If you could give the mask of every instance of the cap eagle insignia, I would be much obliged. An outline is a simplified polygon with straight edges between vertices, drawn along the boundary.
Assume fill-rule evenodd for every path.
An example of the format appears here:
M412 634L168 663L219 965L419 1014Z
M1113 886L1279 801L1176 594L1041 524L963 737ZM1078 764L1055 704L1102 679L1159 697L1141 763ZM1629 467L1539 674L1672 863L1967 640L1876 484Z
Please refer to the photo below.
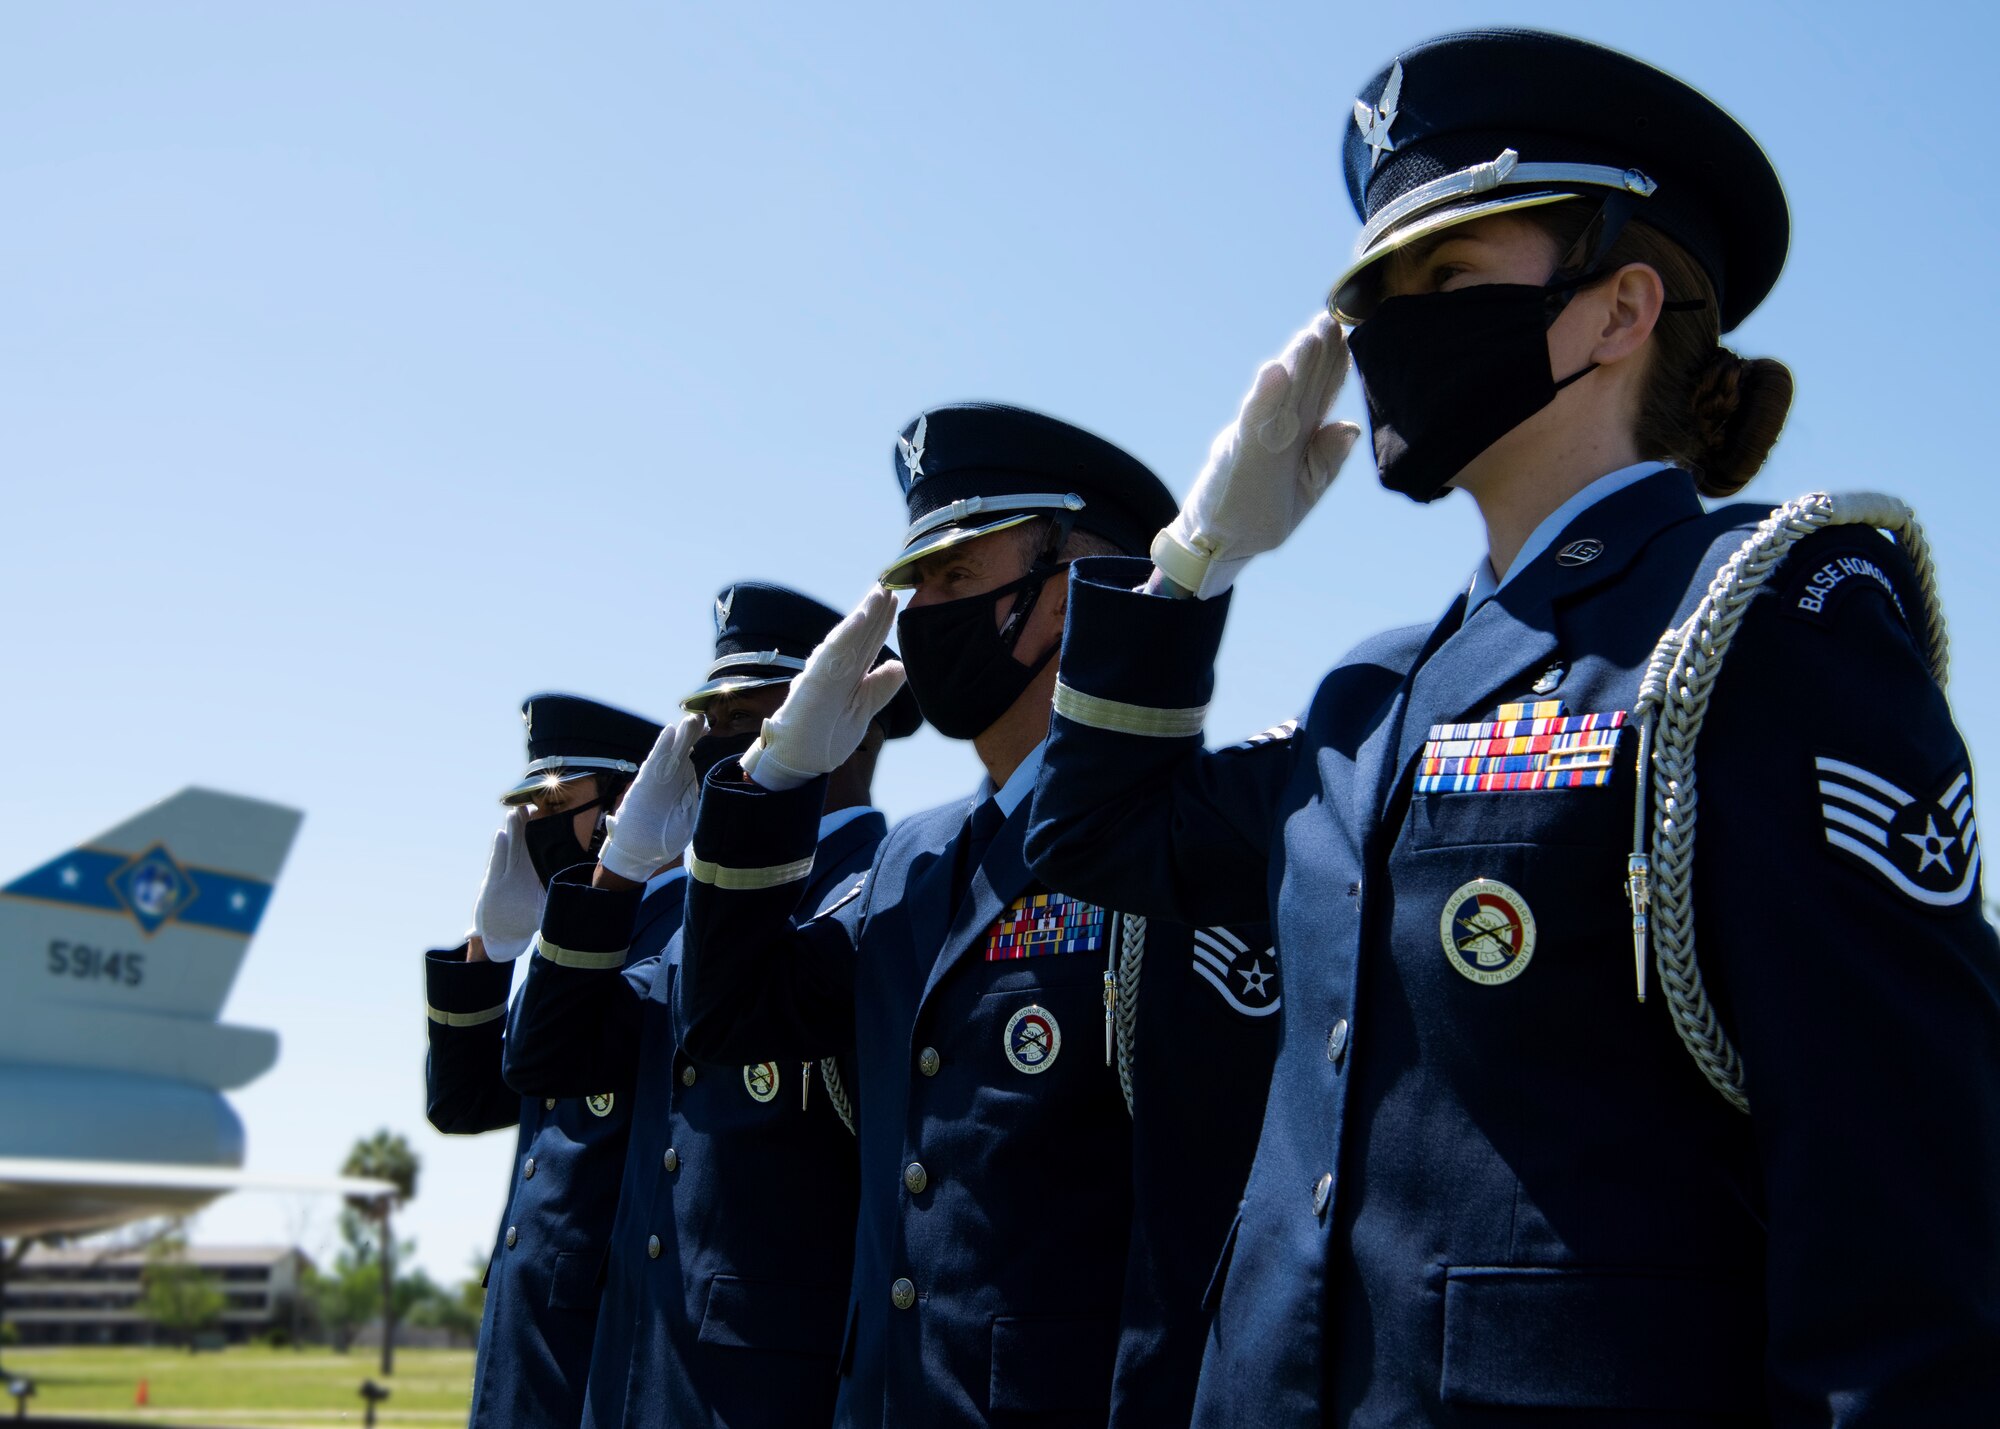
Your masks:
M1403 73L1399 60L1392 68L1379 100L1373 105L1361 100L1355 101L1355 119L1364 141L1371 150L1370 173L1374 171L1383 152L1393 152L1396 146L1390 132L1397 119Z
M902 456L911 478L924 476L922 465L927 429L927 414L920 416L912 439L898 436L898 441Z
M717 598L715 606L716 631L719 636L726 630L733 605L734 587L731 587Z

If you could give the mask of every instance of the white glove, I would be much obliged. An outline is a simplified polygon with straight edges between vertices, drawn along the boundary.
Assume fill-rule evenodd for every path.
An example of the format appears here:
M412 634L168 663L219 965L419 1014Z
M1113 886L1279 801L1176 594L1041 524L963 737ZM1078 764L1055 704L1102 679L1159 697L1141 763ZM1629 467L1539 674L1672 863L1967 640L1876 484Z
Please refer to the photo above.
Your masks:
M793 680L786 698L776 713L764 721L760 734L740 760L744 772L768 790L794 789L839 767L860 746L871 722L903 686L905 675L900 661L889 661L870 669L896 616L895 598L878 585L822 641Z
M621 802L599 861L607 871L633 882L644 882L656 871L681 856L691 837L699 798L699 783L689 753L705 725L700 715L687 714L676 724L664 728Z
M527 817L525 807L511 808L495 836L488 867L475 904L473 931L481 938L487 958L500 963L515 960L529 948L538 932L545 894L530 858L524 833Z
M1324 421L1348 369L1347 348L1333 317L1323 313L1293 338L1282 356L1262 367L1234 422L1214 439L1208 462L1173 523L1157 534L1150 552L1155 565L1170 581L1204 599L1223 593L1250 558L1278 548L1298 526L1330 484L1358 436L1358 426Z

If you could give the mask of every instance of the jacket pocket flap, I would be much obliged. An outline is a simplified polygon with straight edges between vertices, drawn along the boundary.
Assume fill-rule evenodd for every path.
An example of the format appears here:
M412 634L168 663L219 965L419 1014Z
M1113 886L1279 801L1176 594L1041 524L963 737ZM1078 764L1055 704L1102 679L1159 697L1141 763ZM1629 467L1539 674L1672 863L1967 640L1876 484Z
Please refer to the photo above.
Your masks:
M717 1275L712 1277L698 1337L701 1343L777 1352L834 1357L839 1353L848 1300L847 1286L824 1286Z
M1763 1300L1754 1283L1642 1271L1467 1267L1448 1269L1445 1291L1445 1332L1440 1394L1446 1403L1491 1406L1755 1413L1763 1408Z
M990 1409L996 1412L1075 1412L1108 1413L1117 1341L1117 1318L1107 1317L996 1317L992 1323Z
M575 1309L593 1308L597 1303L602 1282L606 1253L601 1250L558 1251L554 1256L551 1274L549 1303L552 1308Z

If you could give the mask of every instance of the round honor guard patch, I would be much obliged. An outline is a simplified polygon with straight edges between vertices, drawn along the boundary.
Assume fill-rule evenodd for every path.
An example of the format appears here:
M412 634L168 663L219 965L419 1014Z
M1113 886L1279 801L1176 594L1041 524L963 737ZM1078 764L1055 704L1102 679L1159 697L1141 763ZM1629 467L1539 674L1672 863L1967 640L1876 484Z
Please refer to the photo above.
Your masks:
M768 1103L774 1100L778 1093L780 1081L779 1066L773 1062L745 1065L743 1072L744 1085L750 1096L759 1103Z
M1008 1023L1003 1036L1003 1048L1008 1060L1017 1071L1032 1075L1046 1071L1056 1061L1060 1048L1060 1029L1054 1015L1042 1006L1032 1004L1017 1011Z
M587 1107L593 1115L602 1118L611 1114L614 1104L614 1093L604 1093L589 1096L584 1099Z
M1524 898L1510 886L1495 880L1476 879L1457 889L1447 900L1440 923L1441 941L1452 966L1468 979L1484 985L1499 985L1517 978L1528 966L1536 941L1536 922Z

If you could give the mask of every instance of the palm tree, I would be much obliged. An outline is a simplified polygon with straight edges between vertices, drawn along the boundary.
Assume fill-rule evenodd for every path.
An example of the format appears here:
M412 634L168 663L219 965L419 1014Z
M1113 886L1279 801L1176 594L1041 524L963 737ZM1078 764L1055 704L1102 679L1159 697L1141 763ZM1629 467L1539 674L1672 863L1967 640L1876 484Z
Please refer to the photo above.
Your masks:
M397 1189L394 1194L372 1199L359 1197L349 1198L349 1206L378 1227L383 1308L382 1374L393 1375L393 1341L396 1328L396 1310L394 1294L395 1248L392 1227L392 1210L415 1197L421 1161L403 1135L383 1129L355 1144L342 1167L343 1175L386 1181Z

